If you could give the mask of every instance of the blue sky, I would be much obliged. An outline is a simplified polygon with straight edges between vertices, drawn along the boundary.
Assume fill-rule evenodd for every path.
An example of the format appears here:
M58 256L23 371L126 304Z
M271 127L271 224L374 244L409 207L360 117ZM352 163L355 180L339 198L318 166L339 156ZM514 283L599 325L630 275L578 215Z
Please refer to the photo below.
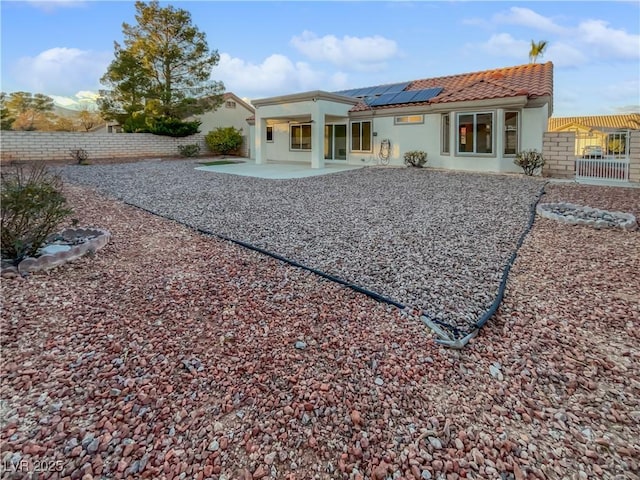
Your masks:
M193 23L206 33L210 48L218 50L221 58L211 77L224 82L227 90L249 99L317 89L335 90L526 64L531 40L546 40L550 43L542 61L554 61L554 116L640 112L640 1L500 2L457 1L417 2L249 2L175 1L170 4L191 11ZM133 1L7 1L0 2L1 24L1 70L2 91L9 92L21 90L49 94L60 104L72 106L93 97L100 87L99 80L113 57L113 41L122 41L122 22L135 23Z

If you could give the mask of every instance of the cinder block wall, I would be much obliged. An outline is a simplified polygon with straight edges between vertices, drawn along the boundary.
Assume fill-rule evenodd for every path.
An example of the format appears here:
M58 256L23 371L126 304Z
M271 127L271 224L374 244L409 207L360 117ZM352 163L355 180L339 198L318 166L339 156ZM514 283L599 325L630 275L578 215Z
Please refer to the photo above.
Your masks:
M629 178L630 182L640 183L640 130L636 130L631 132L630 139L630 169Z
M2 131L0 135L0 158L2 162L15 161L72 161L69 150L82 148L87 151L90 160L168 157L179 157L178 145L196 144L200 145L201 153L208 152L204 139L204 134L197 134L189 137L175 138L144 133L119 134L107 133Z
M575 178L575 145L576 139L575 132L545 132L543 138L543 156L545 160L545 164L543 168L543 176L557 178Z

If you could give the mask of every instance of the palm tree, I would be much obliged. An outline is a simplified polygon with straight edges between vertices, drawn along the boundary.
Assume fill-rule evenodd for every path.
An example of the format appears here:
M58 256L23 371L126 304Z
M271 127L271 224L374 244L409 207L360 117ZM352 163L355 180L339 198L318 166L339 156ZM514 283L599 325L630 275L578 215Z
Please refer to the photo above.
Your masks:
M531 41L531 48L529 53L529 57L530 63L536 63L539 56L542 57L547 46L548 42L543 40L538 42Z

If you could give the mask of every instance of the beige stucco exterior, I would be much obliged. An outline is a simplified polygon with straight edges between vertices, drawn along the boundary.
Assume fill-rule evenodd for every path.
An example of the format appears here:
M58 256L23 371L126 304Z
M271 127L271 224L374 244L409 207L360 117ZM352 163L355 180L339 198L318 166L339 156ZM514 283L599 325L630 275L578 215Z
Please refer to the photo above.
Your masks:
M354 164L377 164L382 141L390 140L389 165L404 166L404 154L411 150L422 150L428 153L428 165L432 167L472 171L499 172L521 172L520 168L513 164L514 154L504 155L504 115L505 111L518 112L518 150L531 149L542 151L543 137L551 111L550 98L538 99L532 102L524 95L511 98L439 104L416 107L401 107L355 112L348 112L357 102L352 98L320 91L256 100L255 126L250 127L255 134L254 149L256 162L283 161L310 163L313 168L320 168L329 160L325 160L325 125L335 124L347 126L347 155L343 163ZM480 113L492 114L492 154L473 154L457 152L457 114ZM351 143L352 122L372 121L372 148L366 151L353 151ZM311 149L299 151L291 148L291 127L295 124L311 124ZM448 114L450 119L450 153L443 153L442 129L443 114ZM423 119L421 123L409 124L396 124L396 116L421 115ZM273 141L267 141L267 126L273 131Z
M253 107L232 93L226 93L222 103L219 108L214 111L210 111L200 115L195 116L192 118L201 121L200 132L205 135L209 132L218 128L233 127L243 132L244 141L243 146L244 155L251 156L251 148L253 141L247 119L255 113Z

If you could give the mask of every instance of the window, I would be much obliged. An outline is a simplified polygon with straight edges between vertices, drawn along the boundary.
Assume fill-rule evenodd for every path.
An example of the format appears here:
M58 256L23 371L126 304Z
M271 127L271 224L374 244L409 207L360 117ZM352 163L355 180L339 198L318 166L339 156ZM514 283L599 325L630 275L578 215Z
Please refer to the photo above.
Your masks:
M450 153L450 132L451 134L450 125L450 114L443 114L441 118L441 123L442 127L441 138L442 153Z
M406 116L399 116L395 117L394 122L396 125L411 124L417 124L422 123L424 122L423 115L410 115Z
M273 142L273 126L267 126L266 129L266 141L269 142Z
M458 122L457 135L458 153L490 154L493 153L493 137L492 133L493 129L493 113L461 113L457 115Z
M518 150L518 112L504 112L504 155L515 155Z
M290 129L291 143L291 150L311 150L311 124L302 124L300 125L291 125Z
M226 108L235 109L236 107L236 103L235 101L227 100L225 104Z
M360 122L351 122L351 151L364 151L371 152L372 136L371 121L364 121Z

